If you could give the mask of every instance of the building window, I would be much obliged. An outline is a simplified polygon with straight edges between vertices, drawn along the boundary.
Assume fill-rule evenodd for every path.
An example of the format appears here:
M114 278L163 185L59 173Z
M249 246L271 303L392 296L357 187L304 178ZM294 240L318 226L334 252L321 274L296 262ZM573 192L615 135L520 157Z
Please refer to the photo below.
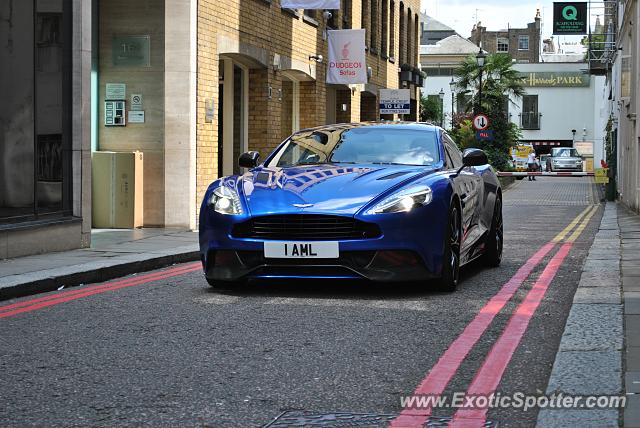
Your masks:
M521 116L521 126L523 129L534 130L540 129L540 124L538 106L538 95L524 95L522 99L523 99L523 104Z
M339 10L335 9L337 10L329 10L330 14L331 12L331 16L327 21L327 28L330 29L338 29L338 21L339 23L338 16Z
M72 173L71 114L73 107L71 103L71 81L72 61L71 57L72 29L71 0L54 2L13 2L11 19L25 25L18 28L5 25L0 27L0 39L10 41L24 49L15 49L11 55L3 55L0 65L0 92L3 96L3 107L0 111L0 123L3 129L0 133L0 223L11 223L42 218L47 215L68 216L72 214Z
M389 0L382 0L381 23L381 45L380 52L383 57L388 57L388 42L389 16Z
M351 27L350 13L351 7L351 0L342 0L341 7L342 5L342 29L350 29Z
M395 33L396 35L395 28L395 2L392 0L390 2L390 9L389 30L390 28L389 35L389 52L388 54L391 59L395 60L395 39L396 41Z
M317 10L311 9L304 9L303 13L304 15L305 16L314 20L316 20L317 12Z
M406 18L404 6L404 2L400 2L399 11L399 58L400 64L406 63L406 57L405 59L406 50L405 46L406 42Z
M520 35L518 38L518 49L521 50L529 50L529 36L527 35Z
M504 37L498 37L497 40L497 52L508 52L509 50L509 39Z
M370 46L371 50L375 53L378 47L378 16L379 12L378 3L379 0L371 0L370 21Z
M407 25L405 26L406 38L406 54L405 59L406 63L411 64L409 65L414 65L414 61L412 57L413 41L413 35L412 28L413 30L412 15L412 11L410 8L406 11L408 12L407 21Z
M369 26L370 22L369 20L370 8L370 0L362 0L361 5L361 28L365 30L365 43L367 50L370 45L370 30Z

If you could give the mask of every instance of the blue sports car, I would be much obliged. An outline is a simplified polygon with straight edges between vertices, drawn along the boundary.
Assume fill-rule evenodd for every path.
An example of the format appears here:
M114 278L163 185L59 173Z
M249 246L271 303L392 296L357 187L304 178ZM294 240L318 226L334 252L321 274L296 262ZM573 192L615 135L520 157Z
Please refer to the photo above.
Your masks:
M245 174L220 178L209 186L202 203L199 220L200 253L205 276L211 286L224 288L243 283L250 279L289 278L361 279L390 282L435 280L443 289L451 291L457 287L460 266L481 257L491 266L500 265L503 243L503 222L500 184L483 151L469 148L462 154L443 128L421 123L361 123L330 125L299 131L290 136L260 164L258 152L247 152L239 158L240 167L249 168Z

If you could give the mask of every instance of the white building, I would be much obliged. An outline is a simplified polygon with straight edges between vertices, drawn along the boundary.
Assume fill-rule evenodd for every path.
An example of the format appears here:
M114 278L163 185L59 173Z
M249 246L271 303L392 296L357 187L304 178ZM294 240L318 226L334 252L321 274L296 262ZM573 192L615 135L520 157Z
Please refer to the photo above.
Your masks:
M522 74L526 95L509 106L510 119L522 128L522 141L533 144L538 154L549 153L551 148L555 146L572 147L574 142L593 142L594 160L597 164L603 158L605 130L607 118L606 109L605 80L604 76L590 76L587 72L587 63L555 63L517 64L513 67Z

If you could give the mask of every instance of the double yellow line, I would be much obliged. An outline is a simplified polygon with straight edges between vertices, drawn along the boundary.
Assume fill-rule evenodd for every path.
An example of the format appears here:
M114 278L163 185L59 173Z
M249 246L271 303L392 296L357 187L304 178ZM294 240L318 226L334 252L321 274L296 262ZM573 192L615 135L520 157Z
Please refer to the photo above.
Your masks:
M564 240L567 243L571 243L575 242L585 229L593 216L597 211L600 205L593 205L586 208L577 216L571 221L571 223L555 236L551 242L555 243L559 243ZM577 227L571 234L571 232L577 225Z

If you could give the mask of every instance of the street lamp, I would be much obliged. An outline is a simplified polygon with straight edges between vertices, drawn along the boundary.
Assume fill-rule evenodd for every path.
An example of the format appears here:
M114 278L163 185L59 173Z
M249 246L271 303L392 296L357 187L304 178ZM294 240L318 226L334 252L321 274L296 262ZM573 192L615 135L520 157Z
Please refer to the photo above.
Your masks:
M438 94L440 101L441 113L440 122L440 126L443 127L444 125L444 115L443 102L445 94L443 89L441 87L441 91Z
M575 130L577 129L572 129L571 131L573 136L572 141L572 147L575 146L575 136L577 131Z
M453 129L454 125L454 108L455 100L454 102L455 95L455 91L456 83L453 77L453 75L450 82L449 82L451 93L451 103L452 101L451 108L451 129Z
M476 61L480 72L479 75L479 85L478 102L478 106L476 110L476 114L480 113L482 108L482 79L483 69L485 65L486 54L483 51L481 47L476 57Z

